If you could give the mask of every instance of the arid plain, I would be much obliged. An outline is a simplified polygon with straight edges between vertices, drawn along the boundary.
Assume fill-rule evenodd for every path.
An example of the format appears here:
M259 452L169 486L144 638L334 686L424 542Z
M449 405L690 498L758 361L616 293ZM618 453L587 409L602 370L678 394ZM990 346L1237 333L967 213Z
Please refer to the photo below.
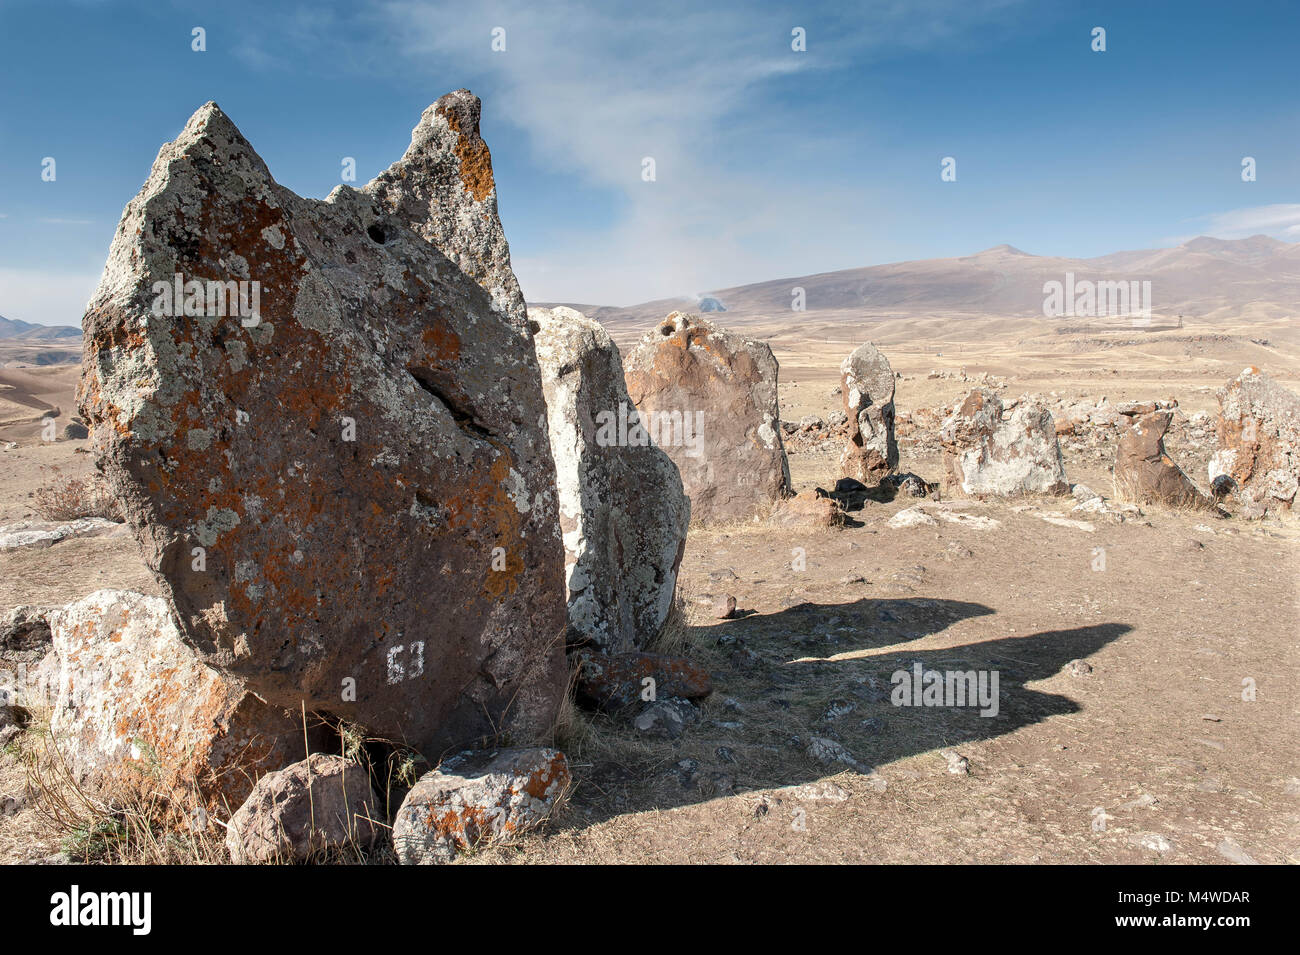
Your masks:
M680 612L659 643L708 667L715 681L698 723L678 740L647 740L611 717L571 711L559 734L578 785L545 831L467 857L472 862L1130 862L1135 863L1300 862L1300 652L1297 648L1300 523L1289 517L1255 522L1150 506L1117 519L1071 512L1072 498L944 499L919 505L938 520L922 527L890 527L889 518L915 501L868 502L844 528L805 532L755 522L691 529L678 587ZM1158 316L1152 326L906 308L786 310L734 301L710 319L770 343L779 361L783 421L830 417L838 409L839 362L861 341L876 342L898 374L900 469L939 482L943 468L933 434L943 413L981 383L1008 397L1037 394L1063 408L1102 401L1176 399L1181 413L1166 443L1172 456L1204 488L1214 432L1192 420L1201 411L1213 422L1217 388L1252 364L1292 390L1300 390L1300 329L1285 308L1239 305L1202 318ZM58 409L60 430L73 412L77 368L18 364L0 369L0 524L34 518L32 495L56 473L75 476L93 468L84 440L41 441L41 420ZM0 552L0 608L66 603L104 586L158 593L129 535L64 540L46 549ZM891 675L918 662L927 668L996 670L1002 679L1000 712L892 706ZM38 860L57 854L67 837L38 809L17 752L0 754L0 860ZM1084 431L1061 438L1068 478L1110 498L1114 436ZM841 440L785 436L795 490L835 485ZM638 310L592 310L626 351L668 309L653 304ZM725 593L738 601L736 619L712 620L711 600ZM839 743L831 752L809 745L814 739Z

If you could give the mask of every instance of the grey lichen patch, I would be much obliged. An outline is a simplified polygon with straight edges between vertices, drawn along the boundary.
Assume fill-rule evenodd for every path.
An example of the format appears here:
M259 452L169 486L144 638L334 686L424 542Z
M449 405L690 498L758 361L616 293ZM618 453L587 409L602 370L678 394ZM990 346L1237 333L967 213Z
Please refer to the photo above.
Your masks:
M285 238L283 233L278 226L271 226L264 228L261 232L262 238L273 248L277 250L282 250L285 245Z
M212 430L204 428L196 428L188 431L187 436L187 445L189 449L195 451L204 450L209 447L212 436Z
M205 520L193 526L190 535L204 547L213 547L221 535L235 528L240 522L239 514L228 508L208 508Z
M306 328L328 335L341 323L342 311L337 293L326 278L321 275L319 271L311 271L304 275L294 302L293 314L296 321Z
M230 339L223 344L230 366L231 371L237 373L247 367L247 346L244 341L237 339Z

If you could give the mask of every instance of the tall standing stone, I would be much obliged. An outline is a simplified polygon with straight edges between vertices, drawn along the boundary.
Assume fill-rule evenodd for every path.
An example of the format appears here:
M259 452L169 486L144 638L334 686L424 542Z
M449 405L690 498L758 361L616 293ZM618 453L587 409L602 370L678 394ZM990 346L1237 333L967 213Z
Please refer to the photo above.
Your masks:
M626 361L626 381L629 395L639 412L642 425L678 467L694 518L704 522L750 519L760 506L781 500L791 492L789 469L781 437L778 391L778 364L767 344L730 332L698 316L674 312L643 337Z
M560 522L566 553L569 622L576 634L600 648L616 652L643 647L658 634L672 606L678 571L684 550L690 509L676 465L664 451L647 441L620 440L618 424L636 412L627 394L620 352L602 326L574 309L529 309L547 404L550 441L557 472Z
M898 467L898 449L895 436L895 375L886 357L872 343L864 343L854 350L841 364L841 390L848 427L845 447L840 460L841 474L869 486L877 485Z
M1163 440L1171 425L1173 412L1168 410L1154 410L1149 412L1127 416L1128 425L1121 433L1117 444L1113 475L1114 492L1117 498L1139 504L1155 503L1176 507L1208 507L1212 502L1195 485L1167 453Z
M519 741L546 736L565 685L563 557L539 370L496 213L489 157L476 128L478 101L462 90L426 111L402 160L363 190L338 186L325 201L301 198L276 183L252 147L215 103L199 109L174 143L164 145L142 190L125 211L86 317L80 408L92 426L94 450L180 622L182 636L211 664L239 678L274 706L305 707L361 723L373 734L409 742L431 755L506 732Z

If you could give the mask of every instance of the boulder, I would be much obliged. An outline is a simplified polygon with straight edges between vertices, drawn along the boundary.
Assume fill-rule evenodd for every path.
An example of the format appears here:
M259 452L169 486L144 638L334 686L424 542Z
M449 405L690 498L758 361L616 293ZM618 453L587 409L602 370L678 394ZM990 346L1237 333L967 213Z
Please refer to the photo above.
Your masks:
M1131 424L1121 433L1117 446L1113 473L1115 498L1139 504L1157 503L1175 507L1207 507L1212 503L1166 453L1163 438L1171 426L1172 411L1153 411L1130 417Z
M653 441L669 455L678 468L694 519L707 523L749 519L764 504L783 499L792 486L781 433L778 393L778 364L767 344L728 331L700 317L674 311L640 341L625 362L627 391Z
M404 864L439 864L453 861L457 853L509 839L534 828L544 822L566 792L571 780L565 756L555 749L515 748L492 751L460 753L420 779L407 795L394 819L392 839L399 861Z
M1290 509L1294 506L1300 483L1300 395L1280 386L1254 367L1249 367L1218 391L1219 413L1216 426L1219 448L1209 463L1209 480L1233 495L1249 517Z
M226 828L226 846L235 864L301 861L322 850L351 847L362 848L372 845L384 818L364 767L337 755L313 754L306 759L260 778L244 803L233 814Z
M844 506L837 499L821 489L801 491L796 495L777 504L769 518L769 524L780 527L814 529L827 529L845 526L848 518Z
M101 590L48 614L58 666L55 699L50 723L53 739L71 772L80 782L113 798L161 797L182 813L198 808L224 815L244 800L259 776L287 765L304 753L303 716L265 704L232 678L204 664L181 638L164 600L126 591ZM326 744L314 727L309 734L314 745Z
M478 100L458 90L425 111L404 157L362 190L339 185L324 201L301 198L275 182L253 148L215 103L200 108L174 143L164 145L140 194L128 204L83 323L85 347L79 400L97 458L179 620L182 637L209 663L240 679L272 705L324 711L432 753L505 732L522 741L547 735L564 692L564 568L540 373L497 216L490 158L477 130Z
M684 553L690 508L676 465L663 450L651 443L644 429L633 427L638 415L628 396L619 351L602 326L574 309L529 309L546 402L550 444L556 467L560 526L565 546L569 625L583 640L603 649L621 651L641 648L659 633L672 607L679 567Z
M654 697L678 697L691 700L705 698L713 691L710 674L684 658L644 652L608 655L583 650L573 656L576 697L583 704L609 712L616 712L639 702L647 688L653 686Z
M898 467L898 449L895 436L895 376L887 359L872 343L863 343L845 358L840 367L844 410L848 420L847 442L840 460L840 472L869 486L877 485Z
M125 525L104 518L94 517L86 517L67 521L22 521L0 527L0 551L24 549L45 549L68 538L97 537L116 536L127 533Z
M1003 405L996 393L986 388L971 392L942 424L940 434L947 469L946 484L970 495L986 494L1008 496L1026 493L1067 494L1069 490L1052 414L1044 405L1031 401L1022 402L1003 421Z

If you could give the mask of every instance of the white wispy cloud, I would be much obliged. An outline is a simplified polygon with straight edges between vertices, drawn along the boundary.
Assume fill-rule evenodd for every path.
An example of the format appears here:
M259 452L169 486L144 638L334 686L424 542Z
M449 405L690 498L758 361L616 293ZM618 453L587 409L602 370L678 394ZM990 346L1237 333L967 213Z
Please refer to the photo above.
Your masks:
M515 268L528 299L622 304L827 268L864 264L871 252L860 223L872 220L872 204L888 195L887 185L839 179L821 170L840 133L811 122L817 104L782 102L778 85L800 74L835 71L849 62L947 42L973 25L1004 17L1019 0L927 0L865 3L846 11L829 4L778 10L675 2L640 4L497 2L473 9L409 0L394 0L369 12L379 27L388 66L422 75L456 73L486 97L487 123L510 123L524 130L537 163L618 198L615 221L593 227L581 212L555 224L542 248L516 249ZM807 30L807 53L791 50L791 30L798 25ZM491 51L493 28L505 28L506 52ZM655 160L656 181L641 179L643 157ZM509 196L503 196L503 214L509 231Z
M1249 207L1214 214L1204 217L1207 227L1204 233L1219 238L1242 238L1257 234L1264 234L1279 237L1300 238L1300 202Z

